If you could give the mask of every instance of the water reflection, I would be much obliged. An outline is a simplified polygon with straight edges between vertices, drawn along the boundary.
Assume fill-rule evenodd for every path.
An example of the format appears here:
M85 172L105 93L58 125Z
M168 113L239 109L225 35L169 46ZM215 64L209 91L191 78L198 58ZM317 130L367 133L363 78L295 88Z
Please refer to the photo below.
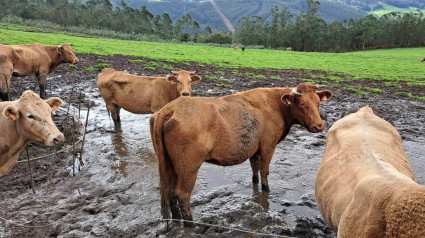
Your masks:
M114 159L114 161L116 165L111 166L111 169L115 171L119 171L124 177L127 177L126 167L128 164L128 162L117 159Z
M127 156L129 155L128 150L126 145L123 141L123 139L121 127L115 127L115 132L117 132L112 135L112 143L114 147L116 153L121 157Z
M253 201L258 204L262 206L265 210L269 210L270 206L269 199L269 192L263 191L259 192L258 184L254 184L253 187Z

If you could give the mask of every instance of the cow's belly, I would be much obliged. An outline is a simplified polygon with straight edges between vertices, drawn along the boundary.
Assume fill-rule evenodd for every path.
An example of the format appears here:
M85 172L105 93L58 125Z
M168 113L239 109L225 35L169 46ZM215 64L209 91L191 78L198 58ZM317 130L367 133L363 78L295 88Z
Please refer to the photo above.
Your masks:
M206 162L218 165L225 166L229 166L241 164L254 155L258 150L258 146L252 144L249 146L233 143L234 144L227 145L225 149L218 146L212 150L211 157Z
M142 95L138 95L138 97L126 97L128 98L122 97L115 97L114 103L118 105L120 107L132 113L139 114L147 114L152 113L151 106L151 100L148 98L143 97Z

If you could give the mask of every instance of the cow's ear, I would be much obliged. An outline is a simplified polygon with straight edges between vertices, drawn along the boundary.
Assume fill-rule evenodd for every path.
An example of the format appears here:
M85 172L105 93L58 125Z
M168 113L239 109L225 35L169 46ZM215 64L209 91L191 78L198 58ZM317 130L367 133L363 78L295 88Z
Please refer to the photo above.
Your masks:
M62 104L63 102L60 98L56 97L53 97L48 99L47 98L46 103L51 107L52 111L56 111Z
M176 75L171 74L171 75L168 76L167 79L171 84L176 84L177 83L177 79Z
M19 119L19 112L17 108L15 106L11 105L7 107L3 110L3 115L7 117L7 118L11 120L15 120Z
M324 90L322 91L318 91L316 92L319 97L321 101L326 101L333 96L332 92L328 90Z
M60 44L57 48L57 52L60 54L62 54L64 51L64 49Z
M196 75L191 75L191 77L192 83L197 84L198 84L201 79L201 77L195 74Z
M288 94L284 94L281 98L281 100L285 105L289 105L294 104L294 102L295 96L293 94L289 93Z

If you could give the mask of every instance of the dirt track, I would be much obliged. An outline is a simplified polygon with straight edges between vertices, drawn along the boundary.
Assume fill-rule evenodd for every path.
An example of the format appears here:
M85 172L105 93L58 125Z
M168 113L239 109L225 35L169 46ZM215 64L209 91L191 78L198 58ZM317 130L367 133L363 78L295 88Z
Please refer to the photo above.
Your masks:
M131 73L165 75L169 70L144 71L142 64L131 63L125 56L101 57L90 55L79 55L80 63L74 68L63 64L51 78L53 96L59 96L67 101L72 87L76 85L83 89L86 102L93 105L91 110L84 159L85 164L74 178L70 173L71 163L64 158L57 163L52 185L48 182L51 160L34 162L37 193L32 194L26 164L18 165L7 175L0 178L0 197L1 217L29 226L44 226L40 228L19 227L9 222L0 221L0 237L46 237L50 236L73 237L163 237L264 237L268 236L241 232L231 228L285 236L308 237L334 237L334 234L321 218L316 206L314 195L314 181L325 147L325 132L313 134L298 126L294 126L286 139L279 144L270 166L269 184L271 191L267 195L252 184L249 161L237 166L223 167L207 164L202 165L192 196L192 211L195 221L217 226L200 225L192 229L172 225L168 231L164 222L159 222L160 210L157 167L150 139L148 122L150 115L138 115L122 112L122 128L119 132L114 129L113 122L108 118L105 106L96 88L95 79L98 72L87 72L82 68L98 64L97 58L101 58L118 70L127 70ZM377 114L395 125L402 137L409 160L416 174L418 182L425 185L425 164L421 159L425 158L425 150L423 132L425 128L425 103L404 98L394 98L392 93L387 93L382 97L360 97L352 93L329 87L335 96L321 106L326 115L327 128L349 111L353 111L365 105L371 106ZM268 76L280 74L281 80L266 79L254 80L232 74L227 70L221 75L230 80L232 88L216 87L217 81L204 79L192 88L194 96L219 96L257 87L272 87L295 86L300 82L294 78L305 78L314 73L297 70L275 71L239 69L239 73L250 72ZM25 79L13 78L12 83L12 97L16 98L27 88L34 89L35 79L30 77ZM214 72L221 69L191 65L172 65L176 68L197 70L202 77L205 71ZM369 81L356 82L368 87ZM387 92L394 89L386 88Z

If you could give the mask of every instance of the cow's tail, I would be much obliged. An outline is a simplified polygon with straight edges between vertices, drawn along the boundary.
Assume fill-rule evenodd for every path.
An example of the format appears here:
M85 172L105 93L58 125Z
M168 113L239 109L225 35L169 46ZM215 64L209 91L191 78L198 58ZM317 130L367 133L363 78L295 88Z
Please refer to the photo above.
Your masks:
M170 219L170 192L169 174L175 172L166 170L173 167L169 156L166 148L164 145L164 133L163 126L166 121L172 116L172 112L167 113L162 110L158 112L153 114L150 119L150 129L151 137L157 160L159 172L159 178L160 182L159 184L161 204L161 214L164 219Z

